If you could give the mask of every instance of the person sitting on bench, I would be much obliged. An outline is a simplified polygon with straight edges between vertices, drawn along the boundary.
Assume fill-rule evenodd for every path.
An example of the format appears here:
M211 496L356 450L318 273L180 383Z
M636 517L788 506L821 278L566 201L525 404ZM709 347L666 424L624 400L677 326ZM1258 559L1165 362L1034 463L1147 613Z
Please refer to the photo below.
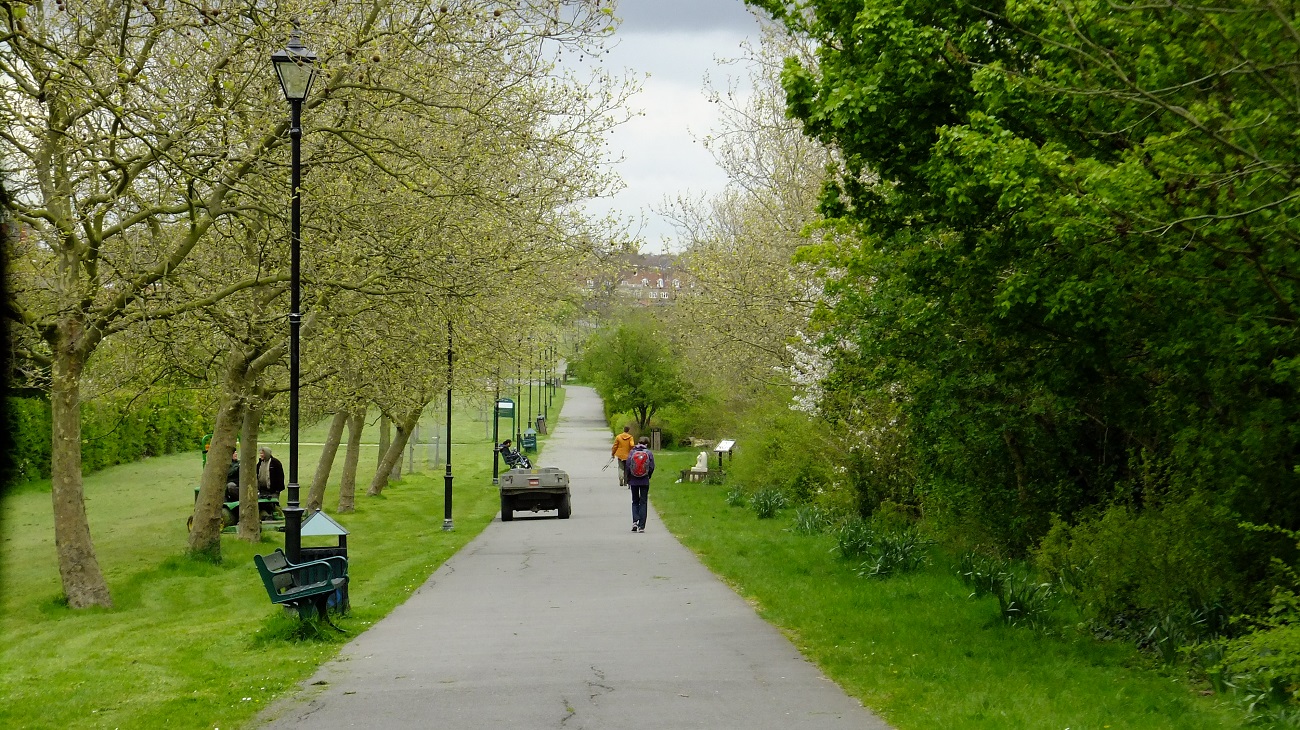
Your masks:
M279 496L285 487L284 471L281 462L272 456L271 448L263 446L259 448L259 459L257 465L257 482L259 499L267 498L279 500Z
M226 479L225 500L228 502L239 501L239 483L240 465L238 451L236 450L232 453L231 464L228 469Z

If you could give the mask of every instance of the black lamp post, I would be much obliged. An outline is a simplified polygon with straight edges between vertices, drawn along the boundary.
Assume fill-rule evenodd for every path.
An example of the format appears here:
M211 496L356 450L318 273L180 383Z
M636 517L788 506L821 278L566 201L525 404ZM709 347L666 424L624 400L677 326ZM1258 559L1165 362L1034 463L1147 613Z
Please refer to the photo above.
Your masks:
M453 501L452 444L452 389L453 367L453 324L449 311L447 322L447 377L446 410L447 414L446 429L447 455L444 482L444 516L443 531L453 531L452 507Z
M493 469L492 484L496 487L499 483L499 464L500 460L497 446L499 443L499 427L500 405L501 400L500 391L500 374L498 368L494 382L493 421Z
M296 563L300 558L302 510L299 505L298 460L298 432L300 369L300 277L301 221L300 217L301 181L301 107L310 90L316 74L317 55L301 44L299 30L295 26L285 48L272 54L271 58L283 92L291 107L290 139L292 152L291 175L291 309L290 316L290 444L287 506L285 510L285 545L288 559Z

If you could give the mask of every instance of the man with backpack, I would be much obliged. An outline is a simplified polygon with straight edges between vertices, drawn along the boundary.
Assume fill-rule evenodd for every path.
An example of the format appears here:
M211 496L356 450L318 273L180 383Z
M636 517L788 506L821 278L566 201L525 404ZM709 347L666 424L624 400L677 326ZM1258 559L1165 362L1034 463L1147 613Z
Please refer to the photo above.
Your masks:
M648 447L649 438L642 436L630 452L625 462L625 472L631 493L633 523L632 532L644 532L647 517L648 491L651 478L655 467L653 454Z

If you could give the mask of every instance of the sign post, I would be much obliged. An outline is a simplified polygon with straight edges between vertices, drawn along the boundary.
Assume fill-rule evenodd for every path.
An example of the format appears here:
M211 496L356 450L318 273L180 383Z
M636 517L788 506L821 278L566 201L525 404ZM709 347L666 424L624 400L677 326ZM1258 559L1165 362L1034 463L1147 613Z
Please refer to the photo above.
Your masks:
M507 433L514 433L516 417L515 402L508 398L499 398L496 402L494 407L493 430L493 473L492 482L494 486L499 484L499 461L500 455L498 450L499 440L499 420L504 417L511 418L511 429Z

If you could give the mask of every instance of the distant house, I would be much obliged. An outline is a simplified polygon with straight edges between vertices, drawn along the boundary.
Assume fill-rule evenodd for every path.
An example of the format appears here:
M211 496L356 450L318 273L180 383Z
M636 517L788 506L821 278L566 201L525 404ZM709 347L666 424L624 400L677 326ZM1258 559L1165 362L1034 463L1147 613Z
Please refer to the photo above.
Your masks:
M680 296L688 294L694 287L686 273L678 268L676 256L628 254L613 262L613 269L601 274L587 272L581 275L582 286L594 300L592 306L600 306L600 300L608 299L609 303L630 301L641 306L660 306L669 305Z

